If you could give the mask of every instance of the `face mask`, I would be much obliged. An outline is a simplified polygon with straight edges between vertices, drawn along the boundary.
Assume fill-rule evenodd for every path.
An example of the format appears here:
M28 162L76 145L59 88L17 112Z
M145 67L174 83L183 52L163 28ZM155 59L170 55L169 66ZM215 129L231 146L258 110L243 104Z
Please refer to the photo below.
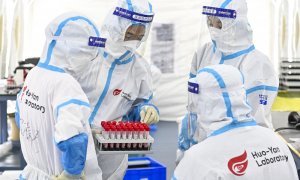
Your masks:
M66 57L67 63L68 64L66 68L68 72L69 72L74 76L79 76L84 72L85 72L87 67L92 64L92 61L96 59L99 54L100 48L98 47L86 46L80 45L82 44L77 44L77 42L70 41L63 44L66 49L67 49L67 53L65 53Z
M141 41L135 40L131 40L133 41L125 41L119 44L122 44L120 45L126 48L128 50L133 52L136 51L137 48L141 45Z
M222 30L212 27L209 27L209 32L212 40L216 40L221 38L223 32L222 31Z
M114 58L118 58L128 51L128 49L120 44L116 43L109 39L107 39L105 47L105 51L110 55L114 57Z
M226 31L221 30L213 27L209 27L209 31L211 36L211 39L215 41L216 43L217 49L221 51L221 52L228 53L233 52L234 50L232 47L234 39L233 34L234 36L234 32L232 32L233 29L231 28Z
M216 42L216 46L218 50L226 54L230 54L247 48L251 46L252 44L252 30L247 20L247 18L241 18L233 20L229 19L223 19L225 18L221 19L222 23L222 28L221 30L216 28L210 27L209 26L209 31L211 36L212 37L210 38Z

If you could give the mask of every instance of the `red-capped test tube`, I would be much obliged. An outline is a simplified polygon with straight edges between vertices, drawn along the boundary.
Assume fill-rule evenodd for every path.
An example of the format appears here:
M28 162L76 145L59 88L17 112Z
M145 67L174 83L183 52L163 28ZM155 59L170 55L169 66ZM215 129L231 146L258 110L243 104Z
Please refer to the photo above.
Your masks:
M127 135L127 139L130 140L133 138L133 133L132 135L133 129L132 125L128 124L130 125L127 125L127 130L128 128Z
M112 125L110 127L111 131L110 132L110 139L113 140L116 138L116 126ZM114 150L114 143L110 143L109 146L109 150L112 150L110 151Z
M122 128L124 126L124 122L120 121L119 123L118 121L118 126L119 124Z
M148 139L149 134L150 130L149 126L146 124L144 123L142 124L145 130L144 134L144 138L147 139Z
M127 130L126 132L127 128L124 124L120 124L121 130L121 139L127 139Z
M104 138L104 139L108 139L110 138L106 136L109 136L109 132L108 134L107 130L109 126L108 127L107 122L103 121L101 123L102 130L102 134Z
M133 129L134 129L133 133L133 137L134 139L138 139L139 137L139 127L137 125L133 125Z
M139 139L144 139L145 135L145 129L142 124L139 124L138 128L139 126Z
M121 127L118 125L116 125L116 139L119 140L121 139ZM116 151L120 150L120 143L115 143L115 149Z
M109 120L108 122L107 120L106 125L111 126L112 124Z
M110 137L110 127L106 125L103 126L104 131L102 131L102 132L104 139L108 140Z
M127 133L127 138L129 141L132 140L132 136L133 128L132 126L128 126ZM127 149L130 150L131 150L131 143L127 143Z
M136 140L138 139L139 131L139 129L137 125L135 123L133 126L133 139ZM133 143L132 145L132 149L135 150L137 149L137 143Z
M105 121L101 121L101 127L104 127L107 123Z
M116 125L116 139L120 140L121 138L121 129L120 125Z
M150 130L149 126L146 124L144 126L145 131L144 132L144 138L147 139L148 139ZM145 151L146 150L149 150L149 144L148 143L144 143L143 147Z
M144 130L143 126L138 126L139 130L139 139L142 140L144 139ZM143 143L138 143L138 150L143 150Z
M104 139L108 140L110 137L109 138L110 130L109 126L105 125L104 127L104 131L103 132L102 130ZM108 150L108 143L103 143L103 150Z
M111 121L112 125L116 126L117 124L117 122L115 121Z
M122 130L121 135L121 139L126 140L127 138L127 127L123 125L122 127L121 125ZM124 150L126 149L126 143L122 143L121 145L121 149Z

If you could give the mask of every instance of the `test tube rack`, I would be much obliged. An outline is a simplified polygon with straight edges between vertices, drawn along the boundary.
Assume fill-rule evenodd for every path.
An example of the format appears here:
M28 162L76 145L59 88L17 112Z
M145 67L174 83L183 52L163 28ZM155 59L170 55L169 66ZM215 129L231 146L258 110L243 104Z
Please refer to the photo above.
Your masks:
M100 154L149 154L153 153L151 150L152 144L154 143L154 139L149 134L147 139L105 139L103 135L101 134L96 134L95 137L97 147L99 155Z

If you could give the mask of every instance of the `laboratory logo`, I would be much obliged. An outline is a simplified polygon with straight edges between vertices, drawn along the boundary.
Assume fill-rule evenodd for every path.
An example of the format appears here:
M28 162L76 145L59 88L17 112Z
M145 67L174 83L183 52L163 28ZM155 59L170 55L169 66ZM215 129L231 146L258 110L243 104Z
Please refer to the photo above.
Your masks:
M121 96L129 101L131 100L131 95L129 93L125 93L124 90L121 95Z
M263 105L267 105L267 101L268 97L267 95L259 94L259 100L260 98L259 103Z
M231 172L232 173L237 176L242 176L244 175L248 165L247 153L245 150L244 153L242 155L235 157L231 158L228 162L228 167Z
M115 96L119 95L122 91L122 89L115 89L113 92L114 97Z
M281 151L279 147L274 147L270 146L272 147L268 147L262 150L256 150L251 152L251 154L257 165L259 167L267 166L276 163L288 163L288 155L284 154L285 153Z

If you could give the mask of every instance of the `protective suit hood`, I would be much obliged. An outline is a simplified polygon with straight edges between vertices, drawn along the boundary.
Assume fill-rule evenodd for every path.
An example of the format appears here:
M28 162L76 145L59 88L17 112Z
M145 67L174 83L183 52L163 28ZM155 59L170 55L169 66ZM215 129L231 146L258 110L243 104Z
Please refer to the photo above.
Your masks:
M50 70L61 72L66 72L70 74L75 77L80 77L85 68L90 62L96 58L100 50L99 47L105 47L105 39L100 38L99 32L94 23L85 17L80 15L77 13L67 13L60 16L51 22L47 27L45 31L46 37L46 41L43 52L40 59L38 66Z
M243 77L239 70L232 66L228 65L214 65L212 66L208 66L204 68L199 70L197 76L189 80L189 93L191 93L188 107L190 111L195 113L201 118L198 123L205 130L207 135L211 135L224 128L237 124L254 120L250 114L252 108L247 104L246 95L243 83Z
M212 7L228 9L235 10L236 12L236 17L234 18L222 17L218 18L222 21L222 29L218 29L213 27L209 27L209 31L213 42L217 49L225 54L229 54L249 48L253 44L252 39L252 30L247 18L247 10L248 12L247 4L245 0L213 0L211 5Z
M152 5L146 0L119 0L113 9L110 10L101 28L101 32L103 33L103 37L107 38L107 42L106 44L105 51L110 55L116 58L118 58L123 55L128 51L133 52L139 47L141 43L147 40L154 14L152 11ZM143 38L139 41L136 40L132 41L124 41L126 30L132 25L140 25L145 27L145 32Z

